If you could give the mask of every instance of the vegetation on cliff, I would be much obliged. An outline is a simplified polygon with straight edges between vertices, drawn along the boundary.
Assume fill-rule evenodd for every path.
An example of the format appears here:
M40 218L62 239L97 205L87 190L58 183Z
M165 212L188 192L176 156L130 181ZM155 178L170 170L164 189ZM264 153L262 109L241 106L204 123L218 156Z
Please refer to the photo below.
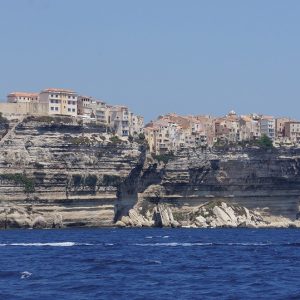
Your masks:
M266 135L262 135L259 139L255 140L247 141L240 141L236 143L227 141L224 141L219 139L215 142L214 147L214 148L219 149L226 150L226 151L233 147L240 147L244 148L251 147L258 147L262 149L270 149L274 148L272 139L271 139Z
M173 160L175 156L173 152L171 151L163 154L155 155L157 154L152 154L153 159L157 160L159 162L164 162L162 163L167 164L172 158Z
M5 180L12 181L17 185L23 185L24 187L24 192L27 193L31 193L35 191L34 180L26 176L28 175L25 174L17 173L15 174L2 174L1 173L0 178Z

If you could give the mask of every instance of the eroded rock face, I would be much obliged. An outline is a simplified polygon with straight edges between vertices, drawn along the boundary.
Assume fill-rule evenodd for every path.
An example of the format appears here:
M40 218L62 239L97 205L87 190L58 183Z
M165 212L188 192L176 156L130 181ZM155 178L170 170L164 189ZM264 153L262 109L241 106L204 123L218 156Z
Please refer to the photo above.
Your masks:
M115 203L117 199L117 190L119 185L128 178L133 169L138 165L142 156L143 146L137 143L119 140L111 140L112 135L106 132L106 128L94 125L84 126L78 125L75 120L68 118L62 122L54 123L42 118L28 118L18 124L6 137L0 144L0 207L7 207L15 210L15 213L10 213L6 222L4 215L0 214L0 228L9 227L34 227L38 228L53 227L53 221L55 227L82 226L113 226L115 217ZM31 214L25 212L30 208L34 208L36 220Z
M4 229L13 228L59 228L63 227L62 220L62 216L56 212L50 213L42 213L35 209L31 206L26 206L24 207L20 205L6 204L0 210L0 228L6 228Z
M234 228L239 227L262 228L272 227L273 228L277 228L300 227L300 220L292 221L289 219L281 217L268 217L264 218L259 212L250 210L244 207L239 206L229 203L212 201L204 204L198 207L192 209L185 208L183 211L177 208L159 204L148 210L143 214L142 210L137 207L129 211L129 216L123 216L121 220L115 224L119 227L178 227L201 228L208 228L225 227Z
M0 211L0 228L21 227L32 227L39 228L77 226L136 226L142 227L155 226L167 226L171 227L184 226L210 227L237 226L268 226L274 222L286 227L293 226L295 217L299 211L300 191L300 149L286 150L233 149L225 151L194 149L180 151L166 163L154 160L144 145L136 141L132 143L113 139L104 127L94 125L82 126L72 119L53 122L41 119L29 118L8 128L13 128L0 143L0 209L12 210L8 212ZM208 203L219 203L211 209ZM260 216L266 223L260 221Z

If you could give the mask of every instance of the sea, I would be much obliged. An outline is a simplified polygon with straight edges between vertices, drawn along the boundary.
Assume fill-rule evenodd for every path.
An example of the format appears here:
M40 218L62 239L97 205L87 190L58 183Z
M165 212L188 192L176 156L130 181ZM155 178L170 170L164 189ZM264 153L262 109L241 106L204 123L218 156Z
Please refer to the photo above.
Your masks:
M145 299L300 299L300 231L296 229L163 229L156 228L150 229L124 229L109 228L105 229L4 230L0 232L0 299Z

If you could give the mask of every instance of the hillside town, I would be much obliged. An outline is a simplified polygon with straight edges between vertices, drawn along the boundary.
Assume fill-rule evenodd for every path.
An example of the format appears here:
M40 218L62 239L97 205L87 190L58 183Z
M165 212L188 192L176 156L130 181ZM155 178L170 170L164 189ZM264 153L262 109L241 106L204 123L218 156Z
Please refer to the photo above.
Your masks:
M244 144L258 141L263 137L267 137L275 147L298 147L300 143L300 122L287 117L277 117L259 114L237 115L233 110L223 117L216 117L208 115L194 115L182 116L175 113L171 113L161 116L145 125L144 118L131 112L127 106L121 105L110 105L103 101L93 97L81 95L72 90L55 88L43 89L40 93L11 92L7 96L7 102L0 103L0 111L3 117L10 119L23 117L27 115L40 116L69 116L81 120L83 124L93 123L105 125L114 134L123 139L138 137L145 139L148 143L150 152L157 155L177 151L181 149L198 147L207 148L220 145Z

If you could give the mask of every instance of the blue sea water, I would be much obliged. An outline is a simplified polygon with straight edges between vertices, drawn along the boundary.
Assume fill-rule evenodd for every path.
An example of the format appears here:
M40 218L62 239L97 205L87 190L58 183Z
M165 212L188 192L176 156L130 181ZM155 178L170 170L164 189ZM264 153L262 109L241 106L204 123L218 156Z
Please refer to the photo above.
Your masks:
M9 230L0 232L0 299L255 299L300 299L300 231L296 229L185 229L66 229L64 230Z

